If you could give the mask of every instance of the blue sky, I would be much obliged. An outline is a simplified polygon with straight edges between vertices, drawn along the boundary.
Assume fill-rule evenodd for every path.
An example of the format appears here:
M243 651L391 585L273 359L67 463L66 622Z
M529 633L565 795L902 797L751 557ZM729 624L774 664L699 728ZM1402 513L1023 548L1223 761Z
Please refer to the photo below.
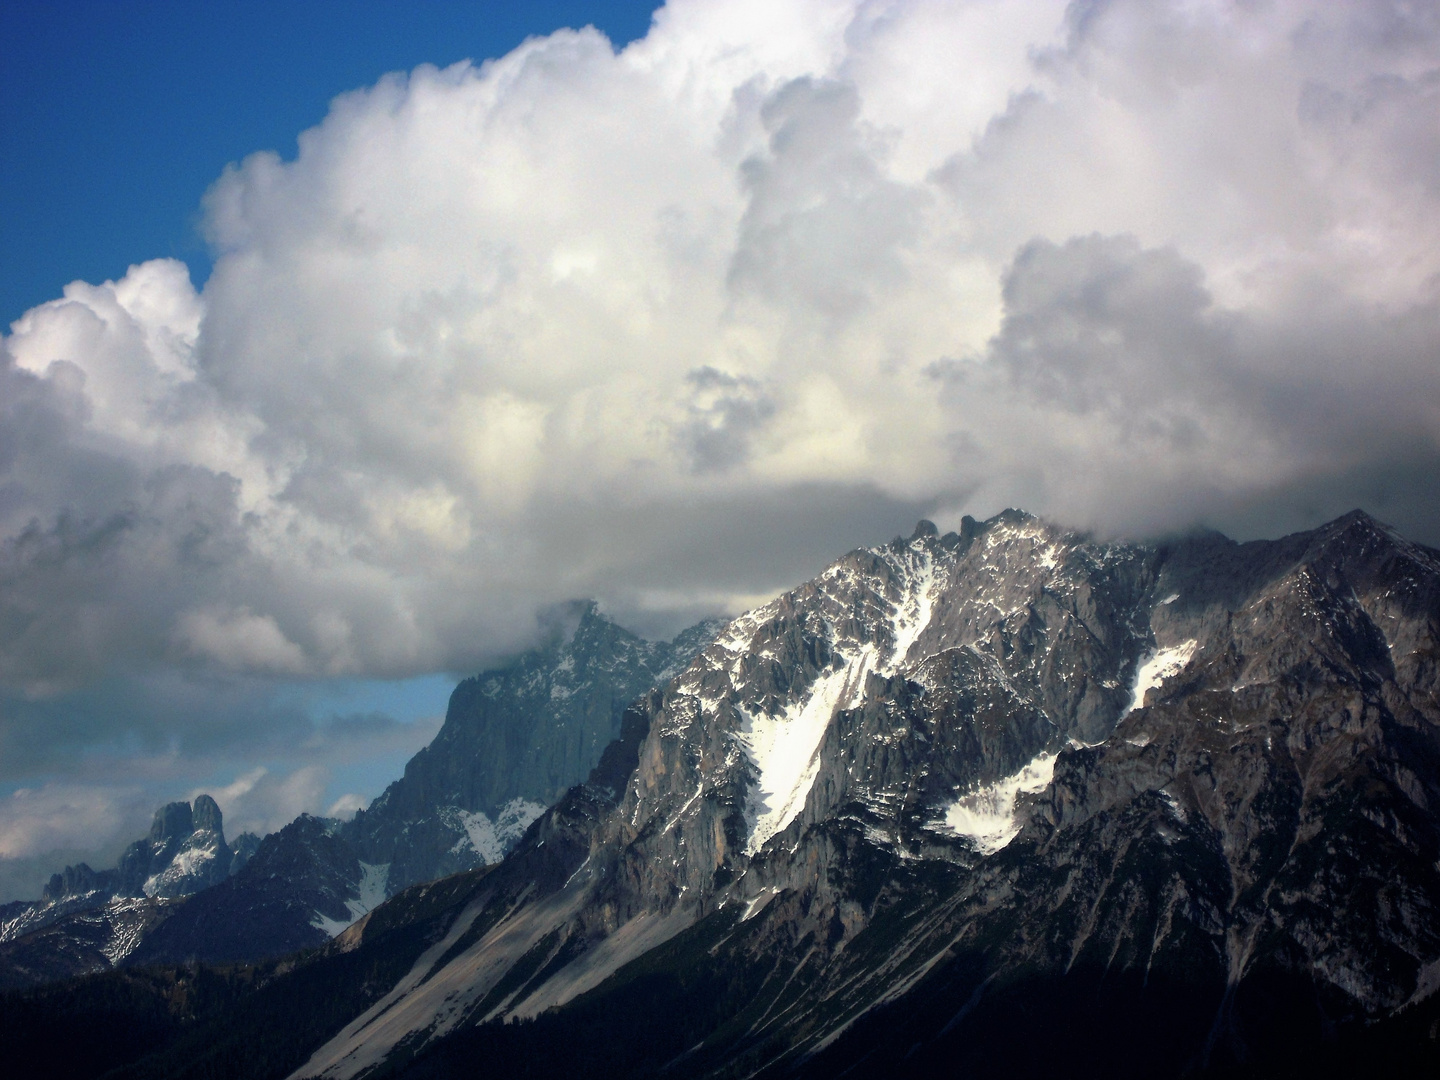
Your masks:
M372 83L385 72L503 55L528 36L593 24L619 45L645 34L655 4L649 0L600 3L575 0L378 2L374 0L208 0L204 4L137 0L9 0L0 7L0 162L0 319L7 323L77 278L94 282L118 278L137 260L171 255L187 262L198 287L209 273L208 251L199 231L200 198L226 165L264 148L292 158L297 134L321 121L335 94Z

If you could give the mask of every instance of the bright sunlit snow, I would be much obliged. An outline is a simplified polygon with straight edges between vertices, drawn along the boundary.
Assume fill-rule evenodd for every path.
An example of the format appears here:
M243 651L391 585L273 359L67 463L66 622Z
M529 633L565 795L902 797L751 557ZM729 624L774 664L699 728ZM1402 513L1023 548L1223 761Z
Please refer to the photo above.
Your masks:
M1143 706L1146 692L1179 673L1194 655L1198 642L1192 639L1185 642L1159 650L1142 661L1137 673L1131 701L1125 714Z
M218 857L218 840L213 838L206 847L186 846L180 850L163 870L147 879L141 887L145 895L154 897L169 885L200 873L205 864L212 862Z
M873 648L858 652L847 664L818 678L800 702L776 716L748 715L739 738L759 775L746 809L751 828L746 848L747 853L758 851L769 838L786 827L800 811L817 772L819 744L836 710L847 707L857 698L875 658Z
M746 714L739 741L760 776L748 797L746 815L750 829L745 851L753 853L797 817L812 786L818 767L817 752L825 732L836 710L853 707L859 700L869 673L888 675L898 670L932 618L935 593L945 584L936 574L933 556L923 548L912 547L891 562L903 582L900 596L891 609L889 625L889 647L882 652L875 644L841 644L837 651L849 658L844 665L817 678L801 699L778 715ZM746 626L753 635L757 612L738 620L720 640L728 649L749 643L742 635ZM843 564L832 569L821 581L840 581L854 572Z
M888 669L898 669L904 662L911 648L929 624L932 615L937 584L934 561L930 553L921 551L919 569L896 612L892 628L894 633L894 645L889 660Z
M516 797L504 806L493 821L484 812L472 812L451 808L462 827L471 846L487 865L499 862L530 825L546 809L543 805Z
M310 924L320 929L333 938L346 929L361 917L385 901L390 864L373 865L360 861L362 875L357 887L358 896L344 901L350 916L348 920L338 920L327 917L317 911Z
M991 854L1006 846L1018 834L1019 828L1015 821L1015 803L1020 793L1037 793L1049 785L1053 775L1057 755L1047 752L1039 755L1017 772L959 798L947 810L944 822L946 828L953 833L970 838L983 854Z

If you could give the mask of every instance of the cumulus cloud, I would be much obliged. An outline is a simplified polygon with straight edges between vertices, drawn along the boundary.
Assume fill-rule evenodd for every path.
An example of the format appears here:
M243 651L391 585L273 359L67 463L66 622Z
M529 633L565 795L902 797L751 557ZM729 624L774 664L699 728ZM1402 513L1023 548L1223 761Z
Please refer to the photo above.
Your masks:
M40 705L109 679L162 670L182 679L384 677L473 668L526 642L539 606L586 594L655 632L786 586L853 544L885 537L921 512L945 518L1014 504L1115 533L1211 524L1263 531L1310 524L1361 503L1432 543L1440 538L1440 19L1430 7L1372 0L1254 4L1118 0L1009 4L984 0L676 0L657 13L650 35L619 52L591 29L531 40L499 60L395 75L339 98L290 161L260 152L226 171L204 199L216 267L201 292L174 260L139 263L119 282L79 284L14 322L0 358L0 684L10 703L0 737L18 745ZM173 742L207 720L174 711L134 729Z

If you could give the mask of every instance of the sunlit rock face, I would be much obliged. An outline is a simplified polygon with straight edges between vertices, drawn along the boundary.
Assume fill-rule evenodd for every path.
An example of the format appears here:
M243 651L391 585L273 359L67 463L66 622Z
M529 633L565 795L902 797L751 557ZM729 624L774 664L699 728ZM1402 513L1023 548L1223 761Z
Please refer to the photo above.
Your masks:
M510 856L458 904L455 947L417 978L398 985L313 1056L301 1075L356 1076L404 1043L444 1054L521 1054L518 1029L489 1021L538 1016L562 1076L570 1002L626 1031L643 1005L715 1017L686 1028L683 1045L647 1027L643 1048L614 1051L659 1066L702 1045L683 1074L769 1065L824 1075L862 1059L877 1077L913 1060L922 1073L943 1073L958 1052L984 1064L1009 1061L993 1039L1008 1008L1026 1006L1061 1024L1084 1012L1094 1041L1126 1042L1096 1000L1151 1017L1167 1037L1131 1037L1141 1074L1259 1059L1316 1027L1379 1020L1434 991L1440 966L1440 821L1440 557L1357 512L1311 533L1240 546L1212 533L1160 543L1101 543L1014 511L943 536L924 522L910 538L849 554L812 581L733 621L675 677L631 708L603 765L535 824ZM641 956L648 981L610 977Z
M598 1061L608 1075L1047 1075L1082 1060L1088 1072L1120 1076L1302 1072L1331 1046L1425 1049L1440 1000L1440 555L1357 512L1307 534L1240 545L1210 533L1154 543L1104 542L1012 511L944 535L924 521L909 538L847 554L814 579L733 621L619 715L619 732L587 776L531 821L500 861L477 864L518 825L506 802L462 806L464 770L434 768L432 814L451 807L470 841L473 870L396 891L393 864L361 856L347 824L305 817L266 840L242 873L187 900L130 953L130 960L233 959L263 935L274 950L314 945L284 982L349 1003L295 1036L293 1076L355 1077L417 1066L420 1075L461 1074L477 1060L542 1076L573 1076ZM639 649L585 608L545 660L510 668L507 693L560 703L597 656L624 657ZM356 987L354 970L391 973ZM470 730L495 730L496 708Z

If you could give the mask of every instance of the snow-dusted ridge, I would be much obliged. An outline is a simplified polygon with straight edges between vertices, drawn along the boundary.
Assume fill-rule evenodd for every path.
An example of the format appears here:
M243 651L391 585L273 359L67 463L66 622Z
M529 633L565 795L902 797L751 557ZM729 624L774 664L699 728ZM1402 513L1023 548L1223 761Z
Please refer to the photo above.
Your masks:
M547 809L539 803L517 797L502 807L493 821L486 813L466 811L458 807L448 807L440 813L453 819L464 830L464 835L457 843L457 848L467 844L488 865L500 862L533 821Z
M1204 537L1166 547L1099 543L1008 511L945 536L921 529L908 540L849 554L816 578L735 619L674 681L641 698L627 719L628 781L604 770L529 838L523 853L485 876L450 932L406 982L319 1051L299 1074L358 1078L400 1046L422 1045L466 1018L497 1021L529 1017L601 985L623 964L723 908L746 929L726 932L709 950L726 976L753 963L763 1011L726 1065L756 1073L771 1065L749 1056L760 1031L794 1061L811 1060L878 1005L898 1000L953 958L955 941L994 942L1009 970L1028 971L1094 939L1135 971L1123 948L1133 936L1141 965L1167 940L1188 949L1198 933L1200 970L1228 946L1212 910L1169 904L1175 922L1146 923L1136 935L1133 898L1151 887L1128 871L1119 889L1111 841L1155 831L1166 846L1197 825L1189 775L1230 753L1161 696L1184 680L1209 688L1232 673L1227 662L1201 666L1205 656L1231 657L1218 614L1233 602L1229 566L1250 554ZM1188 895L1195 860L1158 858L1141 855L1171 877L1159 899ZM866 938L879 866L899 867L882 888L892 888L880 936ZM1228 776L1259 787L1294 780L1294 769L1255 770L1244 756ZM480 914L497 919L463 952L454 946ZM555 866L553 892L538 892L531 865ZM1151 706L1117 731L1116 721L1158 687ZM624 990L605 1007L623 1024L631 1000ZM1076 903L1106 914L1075 931ZM1308 644L1302 633L1281 642L1283 663ZM1289 597L1300 587L1284 576L1260 585ZM1014 935L1012 910L1046 933ZM656 963L709 963L691 948ZM914 880L950 883L952 887L907 891ZM1016 852L1022 829L1038 842ZM1258 729L1242 751L1260 753ZM1145 813L1111 814L1134 801Z
M1034 604L1043 597L1053 597L1047 617L1066 619L1077 584L1098 569L1125 565L1136 557L1132 549L1093 544L1014 510L986 523L967 523L965 534L941 536L925 522L910 539L854 552L833 564L811 582L734 619L671 688L695 701L693 713L678 705L661 722L661 736L682 739L694 724L718 724L731 740L745 768L744 853L752 857L801 814L821 766L816 756L837 713L861 706L870 676L890 677L914 669L938 652L961 647L978 654L1010 693L1028 702L1031 684L1058 640L1049 629L1026 651L1036 659L1005 660L1015 635L1038 623ZM1118 692L1121 675L1118 670L1092 675L1096 688ZM794 651L802 639L812 651L808 657ZM636 804L631 815L637 824L644 810ZM1023 686L1017 664L1029 664ZM667 828L679 819L667 813Z
M778 712L736 705L743 722L735 737L756 775L746 801L746 854L755 854L774 835L784 830L803 808L820 766L817 756L824 734L837 712L858 705L870 674L889 676L901 669L932 618L936 596L944 583L933 552L922 544L910 544L898 551L886 546L865 553L883 559L899 594L893 601L886 596L888 582L859 570L849 559L832 566L816 581L821 594L866 596L884 613L884 625L872 627L872 640L846 639L829 620L825 629L836 659L830 670L824 671ZM737 655L749 649L759 628L777 609L774 602L738 618L717 643ZM739 671L732 667L732 681Z
M744 722L737 739L758 776L747 798L746 815L748 834L745 850L748 855L758 851L774 834L784 829L799 813L817 774L819 744L836 711L852 706L874 661L873 651L865 651L814 681L804 698L777 716L743 713Z
M193 879L201 879L211 872L211 868L221 859L228 861L230 854L228 848L222 853L223 838L215 832L197 831L175 855L169 864L144 882L143 891L146 896L173 895L178 886L184 891L195 891L182 888L186 882Z

